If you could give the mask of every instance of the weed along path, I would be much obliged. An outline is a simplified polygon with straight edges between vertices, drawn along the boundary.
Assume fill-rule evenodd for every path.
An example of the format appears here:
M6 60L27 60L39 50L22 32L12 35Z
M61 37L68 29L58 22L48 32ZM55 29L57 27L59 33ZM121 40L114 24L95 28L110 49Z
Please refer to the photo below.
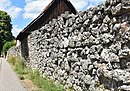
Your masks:
M27 91L22 84L19 79L16 75L15 73L9 64L4 58L0 58L0 91Z

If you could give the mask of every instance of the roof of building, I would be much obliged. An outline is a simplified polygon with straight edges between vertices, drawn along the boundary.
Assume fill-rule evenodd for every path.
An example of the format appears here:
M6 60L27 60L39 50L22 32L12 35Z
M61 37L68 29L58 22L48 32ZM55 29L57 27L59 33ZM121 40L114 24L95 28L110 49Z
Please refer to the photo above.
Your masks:
M43 20L49 17L45 14L50 12L47 12L51 10L49 9L52 9L52 6L55 5L56 2L60 0L52 0L52 2L44 9L42 13L29 24L20 32L16 38L16 40L21 40L25 38L29 35L31 34L31 32L39 28L40 26L41 28L41 24L45 21ZM77 12L75 8L71 3L69 0L63 0L72 12L72 13L76 14Z

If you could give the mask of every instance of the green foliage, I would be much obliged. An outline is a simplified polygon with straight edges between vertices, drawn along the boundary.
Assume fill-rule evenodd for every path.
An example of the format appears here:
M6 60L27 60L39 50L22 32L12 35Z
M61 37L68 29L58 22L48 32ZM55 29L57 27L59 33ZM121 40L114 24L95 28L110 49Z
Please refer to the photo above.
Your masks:
M22 58L18 57L18 59L16 56L15 60L15 64L14 67L15 65L15 70L18 74L23 75L27 73L26 70L27 72L26 67L24 63L24 60Z
M5 12L0 10L0 53L1 53L4 43L8 42L6 41L11 41L13 38L11 31L12 27L10 15L9 15Z
M58 84L56 85L53 81L48 79L49 78L43 78L40 74L38 70L34 70L36 71L31 71L29 76L32 81L40 88L40 91L64 91L62 86Z
M23 75L28 73L28 71L24 63L24 59L23 59L20 57L15 57L11 55L12 56L9 56L8 60L10 64L12 64L15 70L19 75Z
M17 45L16 44L14 40L10 42L6 42L3 47L2 52L5 56L6 55L8 50L13 46Z
M41 76L40 72L37 70L35 70L33 71L27 68L24 63L24 60L20 57L9 56L8 60L10 64L12 64L16 72L19 76L21 80L25 79L24 77L24 75L27 75L28 77L26 79L28 78L28 79L32 80L32 82L40 89L37 91L64 91L62 86L60 84L56 84L51 80L47 78Z
M8 58L9 63L13 65L15 65L15 57L12 55L11 54Z
M67 86L69 87L65 90L68 91L74 91L73 87L71 86Z

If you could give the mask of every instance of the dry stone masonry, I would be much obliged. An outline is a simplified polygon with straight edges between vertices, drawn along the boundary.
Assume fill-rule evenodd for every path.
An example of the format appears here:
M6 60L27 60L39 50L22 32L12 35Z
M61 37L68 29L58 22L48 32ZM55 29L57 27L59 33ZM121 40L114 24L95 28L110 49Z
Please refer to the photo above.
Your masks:
M37 30L33 32L28 37L28 42L29 56L30 64L32 68L38 68L43 75L48 77L56 82L59 82L63 84L65 89L70 88L68 87L73 87L75 91L130 91L130 5L130 0L106 0L105 3L93 8L91 8L84 12L80 12L76 15L67 13L63 14L56 19L54 19L44 26Z

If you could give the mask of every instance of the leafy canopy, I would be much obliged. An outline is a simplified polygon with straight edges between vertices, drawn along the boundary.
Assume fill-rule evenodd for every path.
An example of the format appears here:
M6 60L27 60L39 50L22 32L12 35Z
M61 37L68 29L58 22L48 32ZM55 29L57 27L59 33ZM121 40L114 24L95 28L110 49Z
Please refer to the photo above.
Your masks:
M5 11L1 11L0 9L0 53L1 53L4 43L6 43L8 41L12 41L13 37L11 32L12 28L11 19L10 15L8 15Z

